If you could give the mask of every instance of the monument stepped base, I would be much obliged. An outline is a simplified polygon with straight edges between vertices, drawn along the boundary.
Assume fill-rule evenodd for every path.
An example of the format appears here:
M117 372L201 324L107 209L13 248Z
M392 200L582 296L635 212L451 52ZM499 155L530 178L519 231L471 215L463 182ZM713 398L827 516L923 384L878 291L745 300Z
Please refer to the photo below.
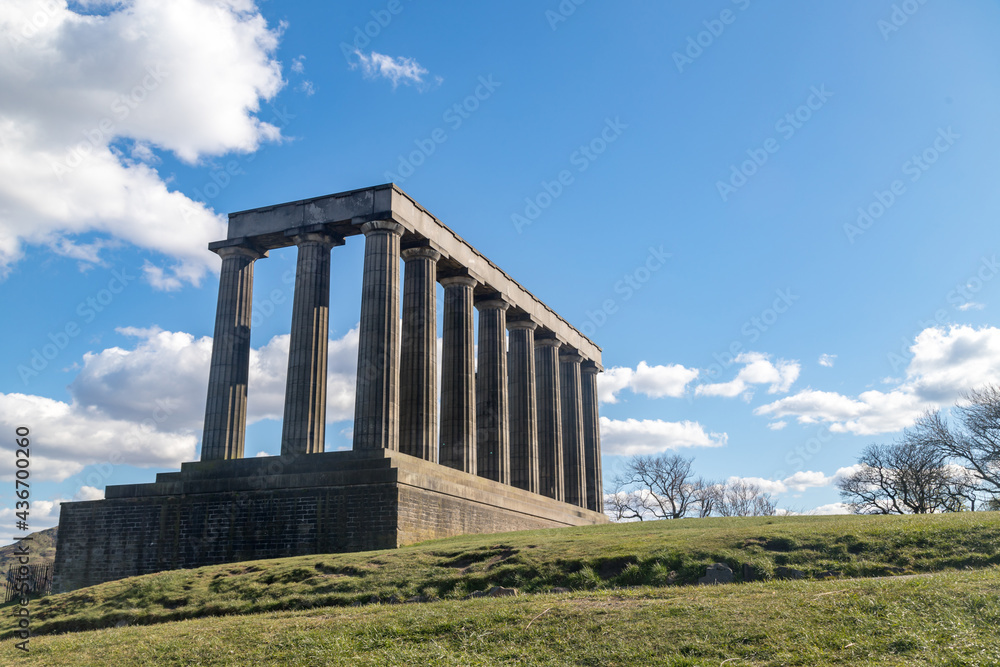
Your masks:
M105 500L62 503L53 588L61 592L135 575L222 563L300 555L393 548L426 540L459 535L606 523L605 515L389 450L370 450L184 463L180 472L157 474L156 483L108 486Z

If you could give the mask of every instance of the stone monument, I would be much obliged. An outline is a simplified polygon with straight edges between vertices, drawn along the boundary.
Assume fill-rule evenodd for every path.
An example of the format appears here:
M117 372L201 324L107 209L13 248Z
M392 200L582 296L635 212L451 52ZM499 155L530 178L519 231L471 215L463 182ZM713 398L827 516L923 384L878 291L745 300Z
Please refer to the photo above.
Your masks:
M227 238L208 247L223 258L200 461L183 464L179 472L157 474L155 483L108 486L104 500L63 503L53 589L65 591L119 578L163 570L284 556L389 548L452 535L604 523L596 375L602 370L600 348L394 185L390 184L230 214ZM274 249L298 247L280 456L244 458L254 264ZM358 235L365 241L353 451L324 452L331 251ZM443 286L443 349L437 360L437 282ZM436 387L438 362L441 366L440 416ZM473 329L473 308L479 311L477 336Z

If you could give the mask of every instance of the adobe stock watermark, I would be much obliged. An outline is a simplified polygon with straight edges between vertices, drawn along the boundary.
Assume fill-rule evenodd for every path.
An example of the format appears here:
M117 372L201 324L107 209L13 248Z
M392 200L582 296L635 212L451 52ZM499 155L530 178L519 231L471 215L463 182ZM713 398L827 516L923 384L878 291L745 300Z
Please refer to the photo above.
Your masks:
M883 37L883 41L888 41L891 35L899 30L919 11L921 7L927 3L927 0L903 0L903 2L892 5L892 10L888 18L877 21L877 26Z
M19 364L16 370L24 385L28 385L31 379L40 375L68 346L71 340L81 334L84 325L92 323L125 289L137 276L127 274L127 269L112 270L105 287L78 303L74 311L77 317L69 319L62 327L47 334L47 341L40 346L31 349L29 359Z
M519 234L523 232L523 228L532 224L541 216L542 212L550 207L575 181L574 172L569 169L562 169L552 181L544 180L540 183L541 188L534 196L526 197L524 210L511 214L511 221L515 229ZM606 151L610 145L617 141L628 126L620 121L619 116L613 119L605 118L605 124L600 133L588 142L579 146L568 158L570 166L574 167L577 173L583 173Z
M593 337L597 330L605 325L611 316L618 312L622 304L628 301L648 283L657 272L665 266L666 262L672 255L664 251L663 244L658 247L650 246L644 261L631 271L625 274L613 286L613 291L618 297L605 299L599 308L593 311L586 310L586 321L580 327L580 331L589 337Z
M379 36L405 8L400 0L389 0L382 9L372 10L368 13L373 18L362 25L354 26L352 43L340 42L339 47L346 61L351 64L356 52L361 51L370 45L372 40Z
M683 73L685 68L703 55L706 49L710 48L723 34L728 26L732 25L736 21L738 14L730 9L723 9L717 18L702 21L705 29L692 36L688 36L683 51L675 51L672 55L673 60L679 72ZM740 11L744 11L751 6L751 0L730 0Z
M429 133L426 138L414 140L415 149L405 155L399 154L396 172L386 171L383 176L389 181L401 184L413 175L439 147L449 139L448 131L443 127L437 127ZM478 84L470 94L460 101L453 104L442 113L442 120L452 132L456 131L481 107L482 103L490 99L502 83L494 80L492 74L478 77Z
M66 3L53 0L44 0L37 5L37 9L29 15L24 15L24 19L16 31L10 30L6 32L8 41L13 46L16 52L27 40L34 38L40 30L44 29L55 16L58 11L64 8Z
M730 176L726 181L720 180L716 182L716 188L723 202L727 202L730 197L746 184L772 156L780 150L781 144L776 137L768 137L759 148L750 148L745 151L748 158L738 165L734 164L730 165ZM785 114L775 122L774 129L784 141L788 141L811 120L816 112L823 108L828 101L834 94L826 89L825 84L810 87L810 92L803 104Z
M587 0L561 0L555 10L550 9L545 11L545 17L552 31L556 31L560 24L567 21L576 12L577 8L584 4Z
M974 298L982 289L1000 273L1000 263L995 255L989 257L983 256L979 265L967 279L957 284L945 295L945 300L954 310L962 312L975 305ZM900 346L898 351L891 351L886 355L887 361L892 368L894 372L904 367L914 357L912 352L913 338L900 337ZM922 331L929 328L945 326L951 322L949 309L939 308L934 313L930 320L917 320L917 330Z
M853 245L857 238L867 232L907 191L906 181L899 179L894 179L885 190L875 190L871 201L866 205L857 208L858 215L854 223L845 223L842 228L849 242ZM951 125L946 128L938 128L937 136L929 146L903 163L901 167L902 174L909 177L909 183L916 183L938 161L942 154L950 150L961 136L953 131Z
M162 65L158 63L146 67L146 75L129 91L125 94L115 96L109 105L110 115L100 119L94 127L83 131L85 140L71 147L62 161L52 161L53 171L61 180L63 176L79 166L99 148L108 145L115 137L118 124L126 120L132 112L136 109L158 88L169 73L164 70Z

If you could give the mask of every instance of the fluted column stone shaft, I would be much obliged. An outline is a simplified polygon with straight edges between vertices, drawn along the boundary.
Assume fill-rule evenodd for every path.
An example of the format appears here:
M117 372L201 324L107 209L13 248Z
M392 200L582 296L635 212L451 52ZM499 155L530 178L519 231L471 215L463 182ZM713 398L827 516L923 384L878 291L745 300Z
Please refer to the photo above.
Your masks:
M582 507L587 507L587 491L585 475L585 462L581 384L581 366L582 358L577 352L562 352L560 356L560 381L565 481L565 502Z
M467 276L444 277L440 282L444 288L441 379L440 464L471 474L477 474L475 369L474 346L473 292L477 281Z
M428 246L404 249L401 254L404 261L404 279L400 375L400 451L433 462L438 462L438 449L436 437L437 417L437 343L436 266L441 254Z
M285 396L281 449L282 455L319 453L324 451L327 390L327 373L330 289L330 250L335 245L341 245L343 241L320 232L308 232L293 237L298 248Z
M398 449L399 381L399 277L400 239L403 232L403 226L393 221L372 221L362 225L361 229L366 237L360 323L353 447L355 450L374 449Z
M511 468L511 485L535 493L539 493L539 464L537 411L535 381L534 334L537 324L529 320L507 321L509 331L508 368Z
M562 502L565 498L562 432L561 400L559 364L558 354L561 344L557 339L551 338L535 339L535 366L538 431L539 465L539 493Z
M588 361L581 365L582 381L582 399L583 433L585 456L585 469L587 500L587 509L598 512L603 512L603 490L597 382L597 375L600 369L594 362Z
M510 458L506 339L506 311L509 305L506 301L496 298L480 301L475 305L479 310L478 362L476 378L477 469L479 476L510 485Z
M245 246L229 246L217 249L222 261L206 406L201 455L202 461L243 458L244 452L249 364L254 260L267 256L266 252Z

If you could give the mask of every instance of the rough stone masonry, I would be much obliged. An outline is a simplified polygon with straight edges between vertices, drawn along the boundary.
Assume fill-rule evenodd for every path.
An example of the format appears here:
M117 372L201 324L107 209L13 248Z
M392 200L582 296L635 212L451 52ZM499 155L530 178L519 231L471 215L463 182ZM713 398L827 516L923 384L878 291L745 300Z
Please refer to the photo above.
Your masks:
M600 348L394 185L390 184L230 214L227 239L208 245L223 258L200 461L183 464L180 472L158 474L155 483L108 486L104 500L62 504L54 590L65 591L136 574L261 558L387 548L450 535L604 523L596 376L602 369ZM244 459L254 264L276 248L298 248L280 456ZM324 452L331 252L352 236L365 238L353 452ZM443 349L437 359L437 283L443 285ZM436 382L441 363L440 415ZM473 308L479 311L478 332L473 330Z

